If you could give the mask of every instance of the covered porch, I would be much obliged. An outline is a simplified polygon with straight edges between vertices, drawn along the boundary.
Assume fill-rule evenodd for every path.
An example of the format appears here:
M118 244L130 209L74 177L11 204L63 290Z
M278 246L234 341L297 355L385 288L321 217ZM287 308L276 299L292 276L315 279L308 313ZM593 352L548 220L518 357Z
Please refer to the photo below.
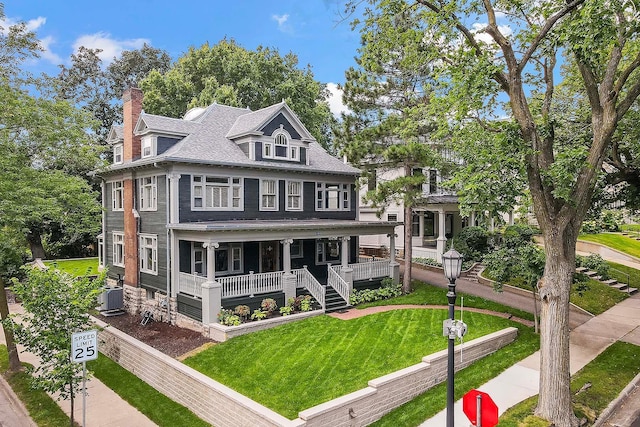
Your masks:
M172 252L178 255L171 258L171 294L178 299L178 310L206 324L215 322L220 309L242 299L259 301L266 296L277 295L284 303L290 298L303 293L311 295L322 309L327 308L326 293L333 274L337 274L340 279L336 290L347 303L354 281L380 278L399 274L399 267L394 259L378 260L361 263L357 253L359 235L386 233L393 235L393 230L398 223L310 220L306 221L243 221L182 224L170 225ZM188 312L190 303L193 307L194 312Z

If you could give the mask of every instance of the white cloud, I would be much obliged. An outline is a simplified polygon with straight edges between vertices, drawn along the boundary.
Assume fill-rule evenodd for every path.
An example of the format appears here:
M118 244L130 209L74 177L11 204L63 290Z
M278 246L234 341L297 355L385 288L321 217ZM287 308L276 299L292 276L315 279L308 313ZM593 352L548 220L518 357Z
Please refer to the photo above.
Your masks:
M128 50L141 48L146 43L151 43L148 39L141 38L135 39L118 40L111 37L110 33L99 32L98 33L80 36L73 44L74 52L78 51L79 47L83 46L90 49L101 49L101 51L98 55L106 65L113 61L114 57L119 57L123 50Z
M272 20L276 21L278 25L278 30L285 33L290 33L294 30L288 21L289 17L289 14L277 15L275 14L271 16Z
M342 95L343 97L343 92L336 83L327 83L327 90L331 93L327 99L331 113L336 117L339 117L341 113L348 113L349 109L343 102Z
M2 31L4 34L8 33L8 27L15 25L19 23L24 23L26 27L27 31L35 32L43 25L46 23L46 17L40 17L26 21L21 20L9 17L5 17L4 19L0 20L0 24L3 28Z
M40 54L41 57L45 59L54 64L59 64L63 62L61 58L51 50L50 46L56 42L52 36L47 36L39 40L40 44L43 50Z
M484 31L487 25L486 23L474 23L471 30L475 35L475 39L479 41L483 42L487 44L493 44L494 42L492 37ZM499 25L498 28L501 33L506 37L509 38L513 32L512 28L507 25Z

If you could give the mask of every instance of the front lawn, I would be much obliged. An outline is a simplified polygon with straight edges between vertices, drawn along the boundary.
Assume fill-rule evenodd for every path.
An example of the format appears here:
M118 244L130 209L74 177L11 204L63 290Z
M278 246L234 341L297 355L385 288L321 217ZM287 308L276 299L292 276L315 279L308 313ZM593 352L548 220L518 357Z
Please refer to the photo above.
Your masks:
M64 260L43 261L45 265L51 268L57 269L61 271L69 274L75 277L78 277L88 275L94 275L98 274L98 260L97 256L92 258L88 258Z
M621 283L627 283L627 278L629 281L629 286L637 288L640 288L640 270L638 270L628 266L608 261L611 268L609 271L609 275L614 279Z
M586 284L587 289L582 292L577 285L573 283L570 296L570 302L595 315L599 315L628 297L627 294L596 280L590 279Z
M412 281L412 293L389 299L358 305L358 309L376 306L408 304L421 305L447 305L446 291L442 288L418 281ZM517 317L529 320L534 320L533 314L510 307L476 296L458 292L457 305L459 307L464 297L464 307L471 307L512 314Z
M616 342L609 347L581 370L572 377L571 390L573 394L574 412L580 417L586 417L591 425L612 400L614 400L627 385L640 371L640 365L636 362L640 356L640 347L625 342ZM509 427L519 427L529 416L529 421L534 422L533 412L537 403L537 395L507 410L500 418L500 426ZM528 424L526 425L547 426L546 422L540 420L537 424ZM580 393L576 394L587 383L591 385Z
M622 234L610 233L602 233L600 234L582 234L579 236L579 240L583 240L598 243L627 254L640 259L640 241L634 239L627 236L623 236Z
M640 232L640 224L625 224L621 226L622 231L627 232L627 231L636 232Z
M423 356L445 349L448 341L442 336L442 321L447 318L447 310L404 309L370 315L347 321L340 320L327 316L320 316L292 323L272 329L238 337L210 348L188 359L184 363L289 418L296 418L300 411L365 387L370 380L420 362ZM463 318L469 327L467 341L516 324L508 320L478 313L466 312Z

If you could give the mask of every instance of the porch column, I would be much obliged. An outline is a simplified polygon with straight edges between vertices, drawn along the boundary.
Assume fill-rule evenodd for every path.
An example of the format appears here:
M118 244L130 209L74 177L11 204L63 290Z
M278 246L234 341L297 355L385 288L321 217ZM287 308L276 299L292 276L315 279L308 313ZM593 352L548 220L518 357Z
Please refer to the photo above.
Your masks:
M207 325L214 322L222 307L221 303L222 291L220 283L215 280L215 251L220 245L216 242L207 242L202 245L207 249L207 278L206 282L202 284L202 324Z
M285 239L280 242L283 244L283 270L286 274L291 272L291 244L293 243L293 239Z
M476 218L475 211L471 211L470 214L470 226L476 226Z
M508 225L514 225L514 213L512 209L508 214Z
M435 261L441 262L441 257L445 250L446 244L445 229L445 225L446 217L445 212L443 208L438 210L438 222L439 220L438 227L439 231L437 239L437 255L436 253L438 259Z
M494 216L490 213L490 223L489 230L490 232L494 232L495 230L495 220Z
M399 272L399 263L396 262L395 253L395 240L397 234L393 233L388 234L390 245L390 254L389 273L389 277L393 279L394 284L399 283L400 279Z
M282 283L285 301L286 304L290 298L295 298L297 285L296 275L292 273L291 268L291 251L290 247L293 242L293 239L285 239L281 241L283 245L283 283Z
M342 267L341 271L341 275L344 281L348 284L349 295L353 289L353 268L349 267L349 246L350 236L344 236L340 238L341 242L341 263Z

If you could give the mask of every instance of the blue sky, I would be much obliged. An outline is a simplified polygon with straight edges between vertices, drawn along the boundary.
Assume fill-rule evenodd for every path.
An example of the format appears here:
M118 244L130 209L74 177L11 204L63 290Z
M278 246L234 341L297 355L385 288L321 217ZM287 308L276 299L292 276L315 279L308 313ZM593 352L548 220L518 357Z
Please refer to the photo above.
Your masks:
M37 35L45 49L40 59L28 65L31 71L58 74L57 64L68 64L70 55L80 46L103 49L103 60L108 62L122 51L139 48L146 42L154 47L166 50L175 60L191 46L197 47L207 42L214 44L225 37L234 39L245 48L253 50L259 46L274 47L283 55L290 51L298 55L300 66L310 65L317 80L326 83L335 96L330 99L334 113L340 110L341 104L335 84L344 82L344 71L355 64L354 60L359 44L359 34L351 31L349 21L341 19L341 0L237 0L233 1L205 0L172 1L132 0L89 1L85 0L18 0L5 3L4 11L8 22L24 21Z

